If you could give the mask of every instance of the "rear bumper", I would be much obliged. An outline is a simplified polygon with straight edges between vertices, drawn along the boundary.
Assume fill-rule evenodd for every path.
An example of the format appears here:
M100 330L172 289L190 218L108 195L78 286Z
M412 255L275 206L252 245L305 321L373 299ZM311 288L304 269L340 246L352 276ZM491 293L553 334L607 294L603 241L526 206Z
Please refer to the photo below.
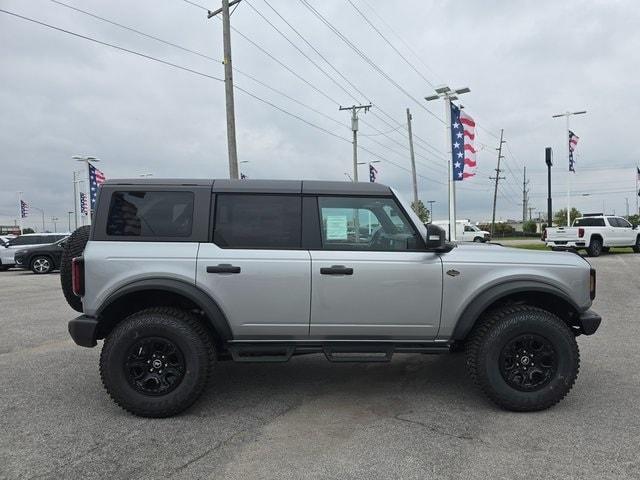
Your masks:
M587 335L591 335L595 333L599 327L602 319L601 316L592 310L586 310L579 315L578 320L578 326L581 334Z
M98 319L86 315L82 315L68 322L68 330L72 338L77 345L85 347L93 347L97 345L96 336L98 324Z
M584 248L588 245L583 241L546 241L546 246L558 249L569 249Z

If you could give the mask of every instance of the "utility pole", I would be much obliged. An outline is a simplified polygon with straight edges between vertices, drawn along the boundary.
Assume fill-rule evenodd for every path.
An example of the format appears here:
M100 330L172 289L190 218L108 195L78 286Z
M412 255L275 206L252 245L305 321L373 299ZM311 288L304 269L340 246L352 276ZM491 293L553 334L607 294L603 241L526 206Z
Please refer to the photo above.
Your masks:
M425 98L427 102L442 98L444 100L445 116L445 139L446 151L448 155L448 178L449 208L449 241L456 241L456 215L455 186L453 158L453 146L451 128L452 130L451 113L451 102L458 99L458 96L470 92L469 87L464 87L452 90L449 86L442 86L435 89L436 94Z
M353 181L358 183L358 172L357 149L357 142L358 120L357 110L364 109L365 114L373 105L369 104L367 105L354 105L350 107L345 107L339 106L339 111L350 110L352 111L351 120L351 124L353 135L353 139L352 143L353 147Z
M503 143L506 143L503 139L503 129L501 129L500 141L499 146L497 149L498 151L497 168L495 169L496 173L496 177L490 177L490 179L495 180L494 194L493 203L493 208L491 228L491 236L493 239L495 228L495 224L496 208L497 198L498 184L500 179L506 179L500 176L500 162L503 157L501 153Z
M570 163L571 151L569 143L569 135L570 129L569 120L570 116L582 114L587 114L586 109L585 111L567 112L559 114L553 115L552 118L557 118L565 116L566 120L566 129L564 141L567 147L567 164L569 169ZM567 182L567 227L571 227L571 221L570 217L571 209L570 205L571 187L571 171L569 171Z
M528 207L529 216L528 218L530 222L532 219L532 211L536 208L534 207Z
M222 0L222 7L214 11L208 11L207 17L211 18L222 12L223 34L224 73L225 93L227 132L229 173L230 179L239 179L239 173L236 141L233 79L230 30L230 18L229 7L237 4L242 0Z
M57 217L51 217L51 220L53 224L54 229L54 233L57 233L57 221L60 219Z
M412 131L412 116L409 108L406 109L407 117L407 123L409 143L412 175L413 195L414 209L417 208L418 196L417 177L415 163L415 159L413 142Z
M522 218L523 224L525 223L526 219L526 213L528 206L528 192L527 188L526 188L529 182L526 177L526 166L524 166L523 185L523 214Z

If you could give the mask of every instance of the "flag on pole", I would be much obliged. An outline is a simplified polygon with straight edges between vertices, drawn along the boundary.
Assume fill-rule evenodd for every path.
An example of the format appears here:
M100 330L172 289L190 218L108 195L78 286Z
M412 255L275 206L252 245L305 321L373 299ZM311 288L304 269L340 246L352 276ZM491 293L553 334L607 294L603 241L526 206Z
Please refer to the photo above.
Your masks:
M89 164L89 174L90 196L91 209L92 211L95 207L97 197L98 187L105 182L106 178L103 172L102 172L90 163Z
M640 167L637 166L637 180L640 181Z
M568 133L569 135L569 171L575 173L575 163L573 155L579 139L579 137L574 134L570 129Z
M81 214L87 215L88 213L88 204L86 195L84 192L80 192L80 202Z
M376 168L370 163L369 166L369 178L371 183L373 183L376 181L378 172Z
M451 119L452 123L451 128L452 145L453 181L461 181L467 178L475 176L475 168L477 167L476 156L476 151L474 146L475 134L475 122L472 117L460 110L461 109L451 102Z
M25 202L22 200L20 200L20 206L21 218L26 218L29 214L29 205Z

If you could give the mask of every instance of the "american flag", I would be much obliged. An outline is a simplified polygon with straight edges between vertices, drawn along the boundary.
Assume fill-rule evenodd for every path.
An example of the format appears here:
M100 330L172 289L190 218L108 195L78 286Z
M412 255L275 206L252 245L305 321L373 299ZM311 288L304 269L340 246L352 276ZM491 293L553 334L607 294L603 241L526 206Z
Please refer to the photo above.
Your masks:
M475 169L477 165L476 158L476 151L474 146L475 134L475 122L472 117L460 110L461 109L451 102L451 128L452 146L453 178L454 181L461 181L467 178L475 176Z
M369 164L369 178L371 183L373 183L376 181L378 172L376 168L371 164Z
M569 135L569 144L568 142L569 150L569 171L575 173L575 163L573 153L577 145L579 137L574 134L570 129L568 133Z
M95 209L96 200L97 200L98 187L104 183L106 178L103 172L102 172L90 163L89 164L89 178L90 192L91 210Z
M86 194L84 192L80 192L80 203L81 213L85 215L89 214L88 213L88 207Z
M20 204L21 218L25 218L28 216L29 212L29 205L25 202L22 200L20 200Z

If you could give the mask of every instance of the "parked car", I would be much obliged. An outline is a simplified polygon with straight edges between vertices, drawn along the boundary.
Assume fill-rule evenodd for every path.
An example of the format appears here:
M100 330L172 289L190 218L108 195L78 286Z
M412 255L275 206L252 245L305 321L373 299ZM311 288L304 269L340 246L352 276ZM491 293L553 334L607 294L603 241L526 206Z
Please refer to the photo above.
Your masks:
M15 252L18 250L41 245L47 245L69 236L69 232L65 233L44 233L24 234L16 237L9 240L4 247L0 247L0 271L6 270L14 266L15 266Z
M608 251L610 247L632 247L635 253L640 253L640 232L637 225L633 225L623 218L616 216L595 215L581 217L574 220L573 227L564 227L546 228L542 238L552 250L572 250L585 249L589 256L597 257L603 252Z
M59 268L64 246L68 237L65 237L51 244L33 247L16 251L15 256L15 266L19 268L31 269L35 274L43 274L50 273Z
M464 345L471 380L497 405L515 411L541 410L556 404L570 391L577 377L579 364L577 336L594 334L602 319L590 309L595 293L596 272L583 257L567 253L531 251L488 245L446 243L441 227L425 225L393 189L380 184L311 181L108 179L101 187L92 227L76 230L65 244L60 279L66 299L81 315L69 322L69 334L78 345L92 347L105 338L99 362L102 382L112 399L125 410L141 416L164 417L176 414L193 404L204 390L218 360L245 362L285 362L295 355L322 353L332 362L389 362L394 353L444 354ZM355 235L353 227L370 215L377 220Z
M490 232L482 230L468 220L456 220L456 239L459 241L473 242L480 243L491 241L491 236ZM434 221L433 224L441 227L445 232L447 240L449 240L449 220L444 220L442 221Z

